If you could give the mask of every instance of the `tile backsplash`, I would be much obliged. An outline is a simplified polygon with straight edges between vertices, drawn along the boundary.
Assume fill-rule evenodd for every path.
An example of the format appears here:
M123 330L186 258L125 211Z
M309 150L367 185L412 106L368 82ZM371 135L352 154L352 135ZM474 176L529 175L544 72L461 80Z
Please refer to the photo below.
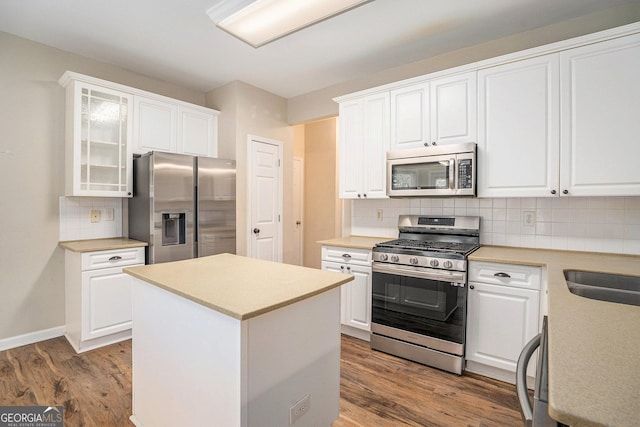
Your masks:
M507 246L631 254L640 255L640 197L572 197L568 198L495 198L491 199L461 198L444 198L356 200L352 202L351 221L351 234L387 237L393 238L397 236L397 222L399 214L481 216L481 244ZM531 225L525 223L525 218L534 220Z
M92 239L99 238L121 237L123 235L122 206L122 198L80 197L63 197L59 198L60 220L60 241ZM100 218L99 222L91 222L91 210L100 211ZM113 213L113 219L108 218L108 211Z

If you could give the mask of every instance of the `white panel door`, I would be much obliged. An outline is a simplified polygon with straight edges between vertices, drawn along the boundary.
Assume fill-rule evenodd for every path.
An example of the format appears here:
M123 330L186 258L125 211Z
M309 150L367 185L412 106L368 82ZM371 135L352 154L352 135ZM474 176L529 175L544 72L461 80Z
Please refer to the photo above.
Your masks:
M467 330L467 351L466 359L512 372L515 372L518 357L525 344L538 333L539 299L539 291L475 282L469 282ZM535 376L535 364L530 364L528 375Z
M217 117L200 111L180 108L179 115L177 148L179 153L181 153L198 156L217 157Z
M132 276L122 272L122 267L110 268L82 272L82 294L83 298L82 307L82 340L95 338L130 329L132 325L132 292L133 280Z
M476 71L472 72L434 80L430 82L430 97L431 107L430 134L432 145L436 143L437 145L458 143L477 142L477 106Z
M178 111L177 106L157 100L136 96L134 98L134 136L135 140L134 149L134 153L143 154L150 151L176 152L177 146L177 121Z
M363 182L362 193L365 198L386 198L386 153L389 149L390 132L389 127L389 114L390 108L389 93L385 93L373 95L363 98L363 122L364 126L361 157ZM356 161L347 163L353 165Z
M280 175L281 155L281 146L253 138L250 145L251 166L250 175L251 182L250 189L250 243L251 247L249 255L254 258L282 262L281 232L281 179Z
M362 168L363 133L362 116L363 103L361 99L342 103L339 106L339 175L339 198L355 199L361 196L362 188L362 179L363 175Z
M344 273L354 275L354 280L343 285L344 293L343 291L344 303L344 317L342 323L357 328L370 332L371 320L371 300L372 296L371 283L371 268L354 265L346 265Z
M294 218L295 224L293 239L294 248L293 253L294 258L292 262L296 265L303 265L303 216L304 194L304 160L301 158L293 158L293 190Z
M637 162L640 157L640 144L638 140L640 133L640 34L567 50L561 53L561 73L562 103L561 182L560 189L562 193L575 196L615 196L640 194L640 169Z
M478 71L479 106L478 111L478 197L538 197L551 196L557 192L559 159L559 74L558 55L554 54L506 64Z
M391 150L420 147L430 143L429 124L430 117L429 108L429 82L400 89L391 90L390 94L391 114L391 141L390 146Z

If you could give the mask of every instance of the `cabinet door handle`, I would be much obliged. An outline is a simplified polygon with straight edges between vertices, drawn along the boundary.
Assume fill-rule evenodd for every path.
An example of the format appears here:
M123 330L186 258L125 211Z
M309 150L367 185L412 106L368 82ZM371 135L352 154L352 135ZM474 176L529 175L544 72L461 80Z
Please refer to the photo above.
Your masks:
M555 190L551 190L551 194L554 195L556 194L556 190L554 189Z
M475 289L475 286L474 285L470 285L469 287L471 290Z
M494 276L504 278L508 278L512 277L508 274L503 272L497 272L499 273L495 273Z
M109 261L112 262L118 261L123 259L121 258L123 257L115 255L117 256L113 256L109 258Z
M569 192L566 188L564 191L563 189L563 194L565 194L565 195L569 193Z

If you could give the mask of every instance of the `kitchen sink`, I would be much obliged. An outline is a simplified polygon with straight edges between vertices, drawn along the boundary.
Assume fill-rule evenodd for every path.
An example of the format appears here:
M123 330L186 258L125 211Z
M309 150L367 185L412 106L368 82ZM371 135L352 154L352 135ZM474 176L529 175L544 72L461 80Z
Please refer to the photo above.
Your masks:
M565 270L564 275L570 292L583 297L604 301L640 306L640 277L624 275L576 270Z

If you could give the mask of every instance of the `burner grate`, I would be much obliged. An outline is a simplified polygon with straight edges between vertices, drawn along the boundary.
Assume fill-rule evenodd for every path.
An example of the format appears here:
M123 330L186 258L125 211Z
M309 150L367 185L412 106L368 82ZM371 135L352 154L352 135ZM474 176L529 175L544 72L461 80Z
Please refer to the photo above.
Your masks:
M477 248L478 245L466 243L422 240L406 239L398 239L380 243L375 246L382 247L413 250L459 253L464 254Z

